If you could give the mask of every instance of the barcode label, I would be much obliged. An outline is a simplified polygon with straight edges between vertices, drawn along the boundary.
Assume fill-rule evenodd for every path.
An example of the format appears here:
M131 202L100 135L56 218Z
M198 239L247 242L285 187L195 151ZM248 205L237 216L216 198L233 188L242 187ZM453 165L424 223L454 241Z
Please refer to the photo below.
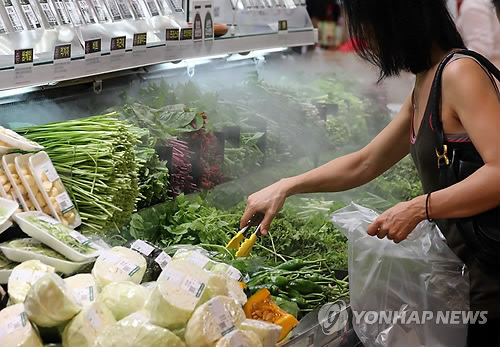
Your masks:
M152 17L160 15L159 10L154 0L146 0L146 4L149 10Z
M56 200L60 207L62 213L65 214L74 209L75 208L67 192L63 192L55 197Z
M193 252L188 256L187 261L188 261L202 268L204 268L206 264L210 262L210 259L207 257L198 252L194 251L196 252Z
M9 276L9 280L14 281L27 282L31 284L33 284L46 274L46 272L42 271L37 271L26 269L17 269L13 270L10 277Z
M101 7L100 3L96 0L91 0L93 6L98 20L99 22L103 22L107 21L107 17L105 12L103 8Z
M22 31L23 29L23 25L22 27L21 21L18 15L13 6L8 6L5 8L8 15L10 21L15 31Z
M50 26L53 27L58 25L55 15L50 7L51 6L47 3L40 3L41 7Z
M115 255L110 252L105 252L98 258L102 261L110 265L112 265L116 266L118 270L125 273L129 276L132 277L140 268L138 265L131 263L127 260Z
M124 19L133 19L132 13L131 12L125 1L126 0L116 0L117 4L121 14Z
M241 330L236 330L230 333L230 335L226 336L229 338L232 347L249 347L245 336Z
M145 16L142 8L137 0L131 0L130 2L132 9L134 12L136 18L141 18L139 19L145 18Z
M172 259L170 256L163 251L162 251L159 256L155 259L155 262L158 263L162 270L164 270L168 264Z
M69 235L79 242L81 244L85 245L90 243L92 241L77 231L71 231Z
M38 220L54 225L57 224L59 224L59 221L51 217L47 216L40 216L39 215Z
M87 311L87 319L89 322L91 326L95 331L99 331L102 325L102 322L97 311L93 308L92 308Z
M177 285L180 286L185 277L185 275L181 272L174 269L168 268L166 268L160 275L159 279L167 281Z
M70 24L71 22L68 15L65 7L62 1L56 1L54 2L56 9L56 10L60 17L62 24Z
M115 1L113 0L105 0L107 4L113 20L121 20L122 18L119 11L118 7Z
M16 330L21 329L26 326L27 322L25 312L21 312L21 313L13 317L6 322L0 326L0 340L16 331Z
M91 24L95 23L95 22L94 18L86 1L84 0L79 0L78 3L79 6L86 24Z
M77 302L80 306L83 306L88 303L95 301L95 294L93 285L88 287L78 288L73 289L73 294Z
M235 329L234 323L231 318L231 316L225 308L223 303L216 297L210 300L207 304L209 308L212 317L218 328L218 331L222 337L226 335Z
M205 284L196 280L196 279L187 276L183 283L182 282L181 288L183 289L190 294L198 298L201 296L205 288Z
M59 179L59 177L51 161L48 161L46 162L40 166L40 169L44 172L47 177L48 180L53 183L55 181L58 179Z
M232 266L228 266L230 267L226 270L226 274L231 278L237 281L240 281L242 278L243 277L240 271Z
M21 5L21 7L26 17L28 24L30 27L30 29L34 29L42 27L41 26L38 19L35 14L31 5L29 4L27 5Z
M70 1L65 1L66 8L71 19L74 25L81 25L82 23L81 17L79 16L77 7L73 1L69 0Z
M141 240L137 240L132 244L131 248L141 253L146 256L148 256L154 251L154 247Z

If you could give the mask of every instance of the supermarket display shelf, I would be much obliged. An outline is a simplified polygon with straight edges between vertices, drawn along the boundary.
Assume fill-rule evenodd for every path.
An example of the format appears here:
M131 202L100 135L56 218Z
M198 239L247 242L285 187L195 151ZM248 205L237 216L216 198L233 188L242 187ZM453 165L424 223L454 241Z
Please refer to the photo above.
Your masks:
M231 54L285 47L304 46L313 44L316 40L317 32L313 29L289 31L247 36L223 37L213 40L199 41L169 41L165 44L139 49L130 49L109 53L95 53L83 57L8 67L0 71L0 90L7 90L17 88L34 87L48 85L54 85L59 82L91 77L95 80L99 80L101 75L121 71L130 70L153 65L190 59L209 58L215 58Z

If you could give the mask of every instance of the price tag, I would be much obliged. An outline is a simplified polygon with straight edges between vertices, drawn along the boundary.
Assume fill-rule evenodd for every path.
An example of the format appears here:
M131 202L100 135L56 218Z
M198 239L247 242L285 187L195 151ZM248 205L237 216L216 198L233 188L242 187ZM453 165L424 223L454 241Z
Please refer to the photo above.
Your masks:
M49 4L47 0L40 0L40 2L39 2L43 12L47 20L47 21L51 27L54 27L58 25L56 17Z
M95 23L95 20L89 7L87 1L83 0L79 0L78 3L78 5L80 9L86 24L91 24Z
M82 25L83 23L76 5L72 0L65 0L65 6L71 20L74 25Z
M116 0L116 2L120 12L123 19L133 19L133 16L128 5L125 0Z
M240 281L241 280L243 276L240 271L232 266L228 266L230 267L226 270L226 273L228 276L236 281Z
M171 268L167 268L160 274L159 279L167 281L177 285L180 286L185 277L185 275L181 272Z
M179 33L179 29L166 29L166 41L179 41L180 37Z
M93 286L87 286L89 287L76 288L72 291L76 301L82 306L83 306L87 303L89 303L95 301L95 297L94 288Z
M59 224L59 221L51 217L47 216L39 216L38 219L39 220L50 224L53 225Z
M9 19L15 31L22 31L23 29L22 23L16 10L13 5L11 0L4 0L5 9L7 13Z
M288 27L287 20L279 20L278 23L278 31L288 31Z
M132 9L133 13L134 12L136 19L141 19L145 18L145 15L143 10L140 4L137 0L131 0L130 2Z
M205 288L205 284L195 279L187 276L181 286L182 290L183 289L190 294L198 298L201 296Z
M139 47L143 46L145 47L148 40L148 34L146 33L137 33L139 34L134 34L134 38L132 42L132 46L135 47Z
M71 22L69 16L65 7L62 1L60 0L55 0L54 3L56 10L60 18L62 24L70 24Z
M69 212L75 208L67 192L63 192L55 197L56 200L59 205L60 208L62 213L65 214Z
M71 57L71 44L66 44L64 45L60 45L55 47L54 54L54 60L65 59L70 59Z
M72 237L79 242L79 243L84 245L90 243L91 241L86 237L77 231L73 230L75 231L70 232L70 236Z
M146 256L149 256L154 251L154 247L153 247L142 240L137 240L132 244L131 248L141 253Z
M207 304L209 308L212 318L215 322L217 326L219 333L221 337L228 334L235 329L234 322L233 322L229 313L225 308L223 303L216 297L208 302Z
M93 308L92 308L87 311L87 319L90 323L90 324L95 331L99 331L102 325L102 322L100 317L96 310Z
M191 28L183 28L181 29L180 40L182 41L193 40L193 29Z
M160 12L158 7L155 1L153 0L146 0L146 4L147 6L151 16L154 17L160 15Z
M210 262L210 259L207 257L198 252L193 252L188 256L187 261L188 261L195 265L199 266L200 268L204 268L206 264Z
M0 326L0 340L2 340L7 336L19 329L21 329L26 326L27 322L25 312L21 312L21 313L9 319L5 322L3 322Z
M155 259L155 262L159 264L162 270L164 270L168 264L172 259L168 254L163 251L162 251L159 256Z
M46 161L45 163L40 166L41 171L45 174L48 180L52 183L58 179L59 179L57 172L51 162L52 161Z
M116 37L111 39L111 43L110 48L111 51L121 50L125 50L126 46L126 37L124 36L120 36L122 37Z
M30 48L29 49L25 49L15 50L15 57L14 55L15 61L13 62L17 65L18 64L22 64L33 63L33 50L34 49Z
M102 7L98 0L91 0L92 5L94 8L97 18L99 22L106 22L108 19L106 13Z
M91 39L93 40L89 40L85 41L85 54L90 54L97 53L101 52L101 39Z

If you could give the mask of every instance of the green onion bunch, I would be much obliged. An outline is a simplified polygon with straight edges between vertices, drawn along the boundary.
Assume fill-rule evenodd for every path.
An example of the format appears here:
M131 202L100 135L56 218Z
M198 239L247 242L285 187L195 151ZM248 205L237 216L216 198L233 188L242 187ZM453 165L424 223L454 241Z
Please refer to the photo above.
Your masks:
M139 142L137 133L131 125L117 119L117 112L104 115L96 116L26 128L16 129L18 133L44 146L79 212L82 219L82 232L105 233L110 230L115 230L129 220L139 198L138 172L139 166L136 161L135 146Z

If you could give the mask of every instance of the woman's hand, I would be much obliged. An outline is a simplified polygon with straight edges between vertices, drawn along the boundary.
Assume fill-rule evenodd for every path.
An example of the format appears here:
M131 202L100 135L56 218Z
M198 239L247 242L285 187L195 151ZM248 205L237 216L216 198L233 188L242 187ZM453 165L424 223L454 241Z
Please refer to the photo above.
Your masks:
M287 186L286 179L283 179L249 196L246 208L240 222L240 229L244 227L254 214L260 212L264 214L264 217L261 223L261 228L260 230L263 235L267 234L273 219L283 206L287 196Z
M385 237L398 243L406 239L407 237L422 220L426 219L425 204L425 196L420 196L410 201L400 203L389 209L380 215L367 229L367 233L372 236L376 236L381 239Z

